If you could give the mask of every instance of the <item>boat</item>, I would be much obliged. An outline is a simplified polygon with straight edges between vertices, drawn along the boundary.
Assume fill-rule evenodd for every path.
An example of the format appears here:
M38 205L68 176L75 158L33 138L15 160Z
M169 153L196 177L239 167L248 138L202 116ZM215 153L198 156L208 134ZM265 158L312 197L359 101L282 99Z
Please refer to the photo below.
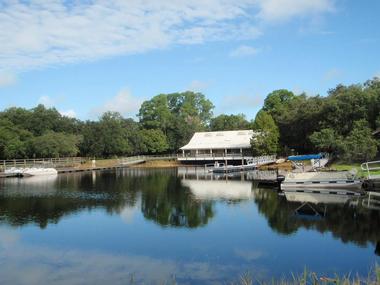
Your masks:
M215 164L215 165L211 171L211 172L216 173L226 173L239 172L252 170L256 170L258 166L255 164L248 163L243 165L226 165L222 163L217 163L219 164Z
M205 167L211 166L213 168L209 170L209 172L218 173L224 173L241 172L254 170L258 169L259 166L267 164L276 162L276 155L266 155L268 156L263 156L255 157L248 159L246 164L238 165L227 165L223 163L219 163L217 160L213 165L205 165Z
M38 176L57 175L58 173L56 169L54 168L38 168L35 167L31 168L24 168L20 174L20 176L24 177L37 176Z
M278 176L278 180L281 184L280 185L281 190L300 192L308 192L315 193L315 191L328 191L332 189L362 190L363 181L355 178L355 174L348 171L332 171L330 172L305 172L297 173L291 172L282 177Z

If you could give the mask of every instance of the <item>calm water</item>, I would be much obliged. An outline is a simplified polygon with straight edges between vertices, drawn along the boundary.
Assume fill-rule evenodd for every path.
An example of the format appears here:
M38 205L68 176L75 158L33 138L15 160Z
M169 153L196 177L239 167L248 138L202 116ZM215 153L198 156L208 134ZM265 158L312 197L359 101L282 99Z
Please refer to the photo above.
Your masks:
M380 260L380 211L368 209L368 204L366 200L343 196L336 197L295 195L286 197L279 195L274 189L260 189L245 177L228 179L195 173L193 168L161 170L126 170L63 175L53 178L33 178L0 180L0 284L128 284L132 277L137 283L154 284L175 278L179 284L216 284L230 280L236 280L240 274L249 271L258 279L264 279L274 276L290 276L291 272L302 272L305 266L323 274L355 272L366 274L368 269ZM311 201L324 203L315 204Z

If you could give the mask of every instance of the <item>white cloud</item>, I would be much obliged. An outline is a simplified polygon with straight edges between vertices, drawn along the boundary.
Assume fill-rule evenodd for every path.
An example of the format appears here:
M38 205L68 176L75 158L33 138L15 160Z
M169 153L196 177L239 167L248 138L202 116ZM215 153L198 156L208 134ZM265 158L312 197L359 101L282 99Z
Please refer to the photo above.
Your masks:
M71 118L75 118L76 116L76 112L72 109L68 109L70 110L63 111L59 111L59 113L63 116L64 116Z
M16 80L16 76L10 73L0 71L0 87L8 86L11 85L15 84ZM0 57L1 59L1 55Z
M244 94L240 95L236 95L224 96L222 102L221 106L222 110L237 111L242 112L243 110L252 109L260 107L263 103L265 98L263 96L259 95L247 95Z
M324 81L328 81L335 80L341 77L342 76L342 72L341 70L336 68L333 68L325 72L324 76L323 74L323 79Z
M136 284L147 284L168 283L173 275L179 280L190 279L197 283L204 283L210 280L221 283L232 275L238 276L242 270L242 264L239 265L191 261L179 261L175 258L157 258L145 255L129 254L122 252L115 253L97 250L83 250L75 248L71 249L33 245L23 243L13 230L1 230L0 241L0 284L107 284L128 284L133 275ZM256 268L251 271L256 276L260 276L260 271Z
M92 115L98 116L107 111L111 111L118 112L124 116L129 117L135 117L144 99L135 97L127 90L121 90L116 96L112 98L108 101L101 107L96 108L91 111Z
M210 83L198 80L193 80L190 84L187 89L194 92L201 92L208 88Z
M241 57L252 56L257 55L260 51L260 50L254 47L249 46L245 45L242 45L238 47L237 48L230 52L230 56L233 57Z
M258 15L259 18L265 21L270 22L286 21L294 17L307 16L314 16L322 13L331 12L334 10L334 0L259 0L260 4L260 11Z
M26 1L2 1L0 13L0 61L3 69L19 71L53 65L92 60L120 54L132 54L179 45L198 44L210 41L252 39L257 37L262 33L258 27L258 20L286 19L295 16L321 13L331 10L332 5L330 0L197 0L182 1L162 0L151 1L141 0L126 1L122 0L65 1L61 0L49 1L34 0Z
M48 96L44 95L45 96L41 96L38 100L38 104L40 104L44 105L44 106L49 108L54 106L55 102L56 101L52 98Z
M255 250L243 249L237 248L239 249L235 249L235 255L248 261L253 261L258 260L264 257L266 255L260 250Z

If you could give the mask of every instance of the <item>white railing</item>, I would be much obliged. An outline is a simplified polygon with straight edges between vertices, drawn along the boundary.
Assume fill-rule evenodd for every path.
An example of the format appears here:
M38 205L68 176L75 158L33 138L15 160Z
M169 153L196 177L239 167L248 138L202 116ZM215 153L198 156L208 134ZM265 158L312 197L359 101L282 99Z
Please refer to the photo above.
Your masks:
M241 154L222 154L224 153L217 154L213 153L215 154L188 154L183 156L182 154L178 154L177 156L178 160L244 160L251 159L254 157L253 156Z
M361 168L363 171L367 171L367 178L369 179L373 179L380 178L380 175L377 175L371 174L371 171L375 171L380 170L380 161L369 161L371 162L366 162L361 164Z
M65 157L63 158L51 158L29 159L20 159L4 160L0 160L0 171L5 171L5 170L13 167L17 168L36 167L55 167L53 168L67 167L80 164L86 161L86 158L80 157Z
M165 154L167 155L141 155L126 157L119 158L118 161L119 164L130 164L140 162L157 160L161 160L166 159L164 160L172 159L176 159L177 157L177 155L169 154Z
M276 155L265 155L267 156L262 156L254 157L247 162L251 164L258 165L265 164L275 162L276 160Z

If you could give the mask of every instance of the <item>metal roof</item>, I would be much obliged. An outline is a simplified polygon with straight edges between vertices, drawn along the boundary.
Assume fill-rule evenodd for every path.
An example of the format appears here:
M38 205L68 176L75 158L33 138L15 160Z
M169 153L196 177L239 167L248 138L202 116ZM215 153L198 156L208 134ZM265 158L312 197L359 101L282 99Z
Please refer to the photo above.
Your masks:
M185 150L208 149L230 149L251 148L250 139L254 136L255 132L251 130L238 130L234 131L227 131L205 132L196 132L193 136L188 144L180 148L180 150Z

